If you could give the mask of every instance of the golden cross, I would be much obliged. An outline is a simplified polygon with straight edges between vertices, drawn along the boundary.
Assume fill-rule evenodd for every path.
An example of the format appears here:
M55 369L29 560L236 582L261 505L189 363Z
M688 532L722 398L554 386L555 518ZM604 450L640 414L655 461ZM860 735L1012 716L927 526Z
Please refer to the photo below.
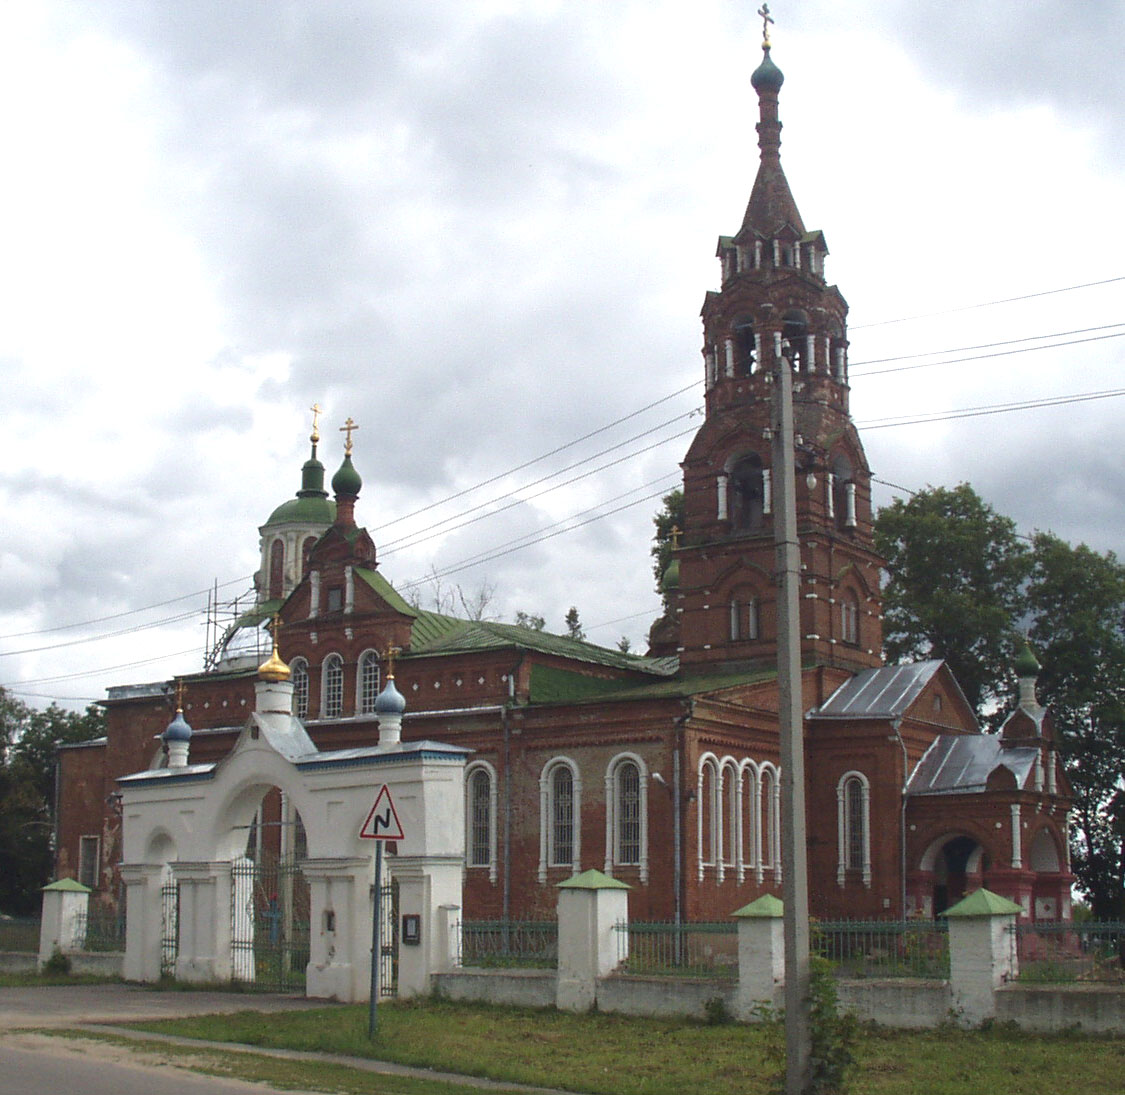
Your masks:
M182 713L183 706L184 682L182 678L177 678L176 683L176 711Z
M346 432L345 455L351 455L353 443L352 440L352 432L361 428L354 423L353 419L349 416L346 421L345 425L339 428L340 432Z
M672 547L674 551L678 550L679 544L679 537L682 533L682 529L681 531L676 524L671 528L670 533L672 540Z
M775 22L769 11L768 3L763 3L762 7L758 10L757 14L763 19L763 48L768 49L770 46L769 25Z
M318 427L318 418L321 412L320 404L315 402L310 409L313 414L313 424L310 439L313 444L316 444L320 439Z
M392 644L388 644L385 656L388 664L387 675L388 679L394 679L394 659L395 655L401 652L401 648Z

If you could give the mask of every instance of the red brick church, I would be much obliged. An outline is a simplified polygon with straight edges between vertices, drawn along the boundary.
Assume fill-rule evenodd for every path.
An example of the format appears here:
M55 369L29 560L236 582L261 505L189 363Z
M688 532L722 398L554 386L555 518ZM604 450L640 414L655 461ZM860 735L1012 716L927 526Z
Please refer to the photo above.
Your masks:
M810 909L819 918L934 915L980 884L1018 902L1039 920L1069 917L1068 788L1057 759L1051 720L1035 699L1036 663L1028 650L1018 665L1020 700L999 735L982 735L955 679L942 661L883 665L879 558L872 542L871 472L849 410L847 302L825 275L826 237L804 226L781 165L778 98L783 79L767 47L750 80L758 96L760 164L741 226L718 242L722 287L706 294L702 312L706 417L684 459L684 528L664 582L668 613L653 625L646 657L513 625L459 619L413 608L380 573L376 544L356 520L362 485L349 446L327 492L315 433L299 491L262 525L257 607L233 627L212 666L182 679L192 762L222 761L251 710L263 621L279 613L281 652L293 671L296 710L321 750L376 743L375 698L388 671L385 652L396 647L395 682L407 701L403 738L436 739L472 749L465 778L465 915L470 918L547 918L556 908L556 884L580 870L596 867L630 884L630 915L642 919L717 920L764 893L780 893L779 748L771 450L771 372L784 347L794 369ZM175 710L175 681L110 688L107 738L62 750L58 868L113 896L120 849L115 779L166 762L165 732ZM265 799L247 848L275 823L280 851L301 856L300 821L277 795ZM639 545L635 566L648 566Z

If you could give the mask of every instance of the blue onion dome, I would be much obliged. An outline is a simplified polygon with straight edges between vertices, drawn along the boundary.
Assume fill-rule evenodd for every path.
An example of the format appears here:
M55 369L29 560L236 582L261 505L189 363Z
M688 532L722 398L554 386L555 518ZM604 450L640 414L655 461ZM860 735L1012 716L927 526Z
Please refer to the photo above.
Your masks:
M375 715L401 715L406 709L406 700L397 689L392 675L387 678L386 685L376 698L375 703Z
M163 732L162 737L165 742L186 742L191 740L192 730L184 717L182 709L177 709L174 719Z
M333 477L331 483L335 495L343 495L358 496L362 487L362 479L354 467L350 454L344 456L342 465Z
M764 59L751 76L751 84L756 91L770 90L779 91L784 81L784 76L782 72L771 60L769 46L764 46Z

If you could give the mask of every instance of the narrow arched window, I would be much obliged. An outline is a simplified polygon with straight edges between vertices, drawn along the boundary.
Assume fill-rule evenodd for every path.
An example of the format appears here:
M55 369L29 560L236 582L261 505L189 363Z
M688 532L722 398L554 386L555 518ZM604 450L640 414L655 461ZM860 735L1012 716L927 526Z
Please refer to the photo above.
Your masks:
M284 545L282 540L279 538L274 540L270 548L269 563L269 599L274 600L282 598L284 594Z
M860 874L864 885L869 886L871 879L869 817L869 783L862 773L852 771L842 776L837 786L838 814L838 857L837 882L843 885L849 872Z
M575 820L573 774L567 766L558 764L552 772L550 782L550 865L555 866L572 866L574 862L574 838Z
M735 348L735 370L737 376L750 375L754 372L756 362L756 349L753 324L751 317L741 317L735 320L732 328Z
M469 775L467 790L467 863L469 867L491 867L493 859L493 847L492 778L489 770L481 766L473 769Z
M309 692L309 677L306 659L298 657L293 659L290 664L290 677L293 687L293 714L300 719L308 718Z
M379 693L381 684L380 663L378 653L373 650L367 650L360 656L358 674L359 679L358 714L367 715L374 713L376 699Z
M322 695L321 716L325 718L337 718L342 715L343 701L343 662L340 655L333 653L325 659L322 669Z
M641 864L642 846L641 803L641 781L640 770L635 762L627 760L619 763L616 769L615 782L616 862L622 865L637 865Z
M795 371L808 371L809 366L807 337L808 333L808 317L801 309L793 309L783 314L782 340L788 343L789 349L787 355Z
M858 602L854 595L845 594L840 601L841 631L841 641L852 646L859 644L859 609Z
M771 868L776 871L779 866L779 856L780 850L778 816L779 808L777 775L772 766L764 763L760 776L760 791L759 795L761 864L763 868Z
M540 852L538 878L541 883L546 881L548 868L561 867L580 869L581 856L581 784L577 766L568 758L559 757L548 762L540 773Z
M750 454L739 460L730 471L731 511L731 520L733 528L740 531L755 531L761 528L764 509L765 492L762 461L756 454Z
M317 541L315 537L307 537L302 546L302 577L308 573L308 567L310 554Z
M759 607L757 598L744 595L740 596L736 595L731 601L729 606L730 618L730 636L732 641L747 641L759 639Z

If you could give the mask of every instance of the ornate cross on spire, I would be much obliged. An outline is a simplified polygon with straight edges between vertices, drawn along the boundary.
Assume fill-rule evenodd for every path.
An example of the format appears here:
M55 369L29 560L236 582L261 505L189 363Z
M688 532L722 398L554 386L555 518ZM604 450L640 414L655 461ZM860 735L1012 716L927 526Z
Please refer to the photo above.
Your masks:
M177 713L182 713L183 709L184 683L182 678L176 678L176 709Z
M762 45L763 49L770 49L770 44L769 26L775 22L769 11L768 3L763 3L762 7L758 10L757 14L763 19L763 41Z
M311 408L313 415L313 419L312 432L309 440L314 444L318 443L320 439L318 424L318 420L321 410L319 403L314 402Z
M673 551L679 550L679 538L683 531L676 525L674 525L670 531Z
M339 428L340 432L346 432L345 456L351 456L353 444L352 439L352 432L361 428L354 423L353 419L349 416L346 421L345 425Z
M401 652L401 648L392 644L388 644L385 655L387 662L387 679L394 679L394 659L397 654Z

